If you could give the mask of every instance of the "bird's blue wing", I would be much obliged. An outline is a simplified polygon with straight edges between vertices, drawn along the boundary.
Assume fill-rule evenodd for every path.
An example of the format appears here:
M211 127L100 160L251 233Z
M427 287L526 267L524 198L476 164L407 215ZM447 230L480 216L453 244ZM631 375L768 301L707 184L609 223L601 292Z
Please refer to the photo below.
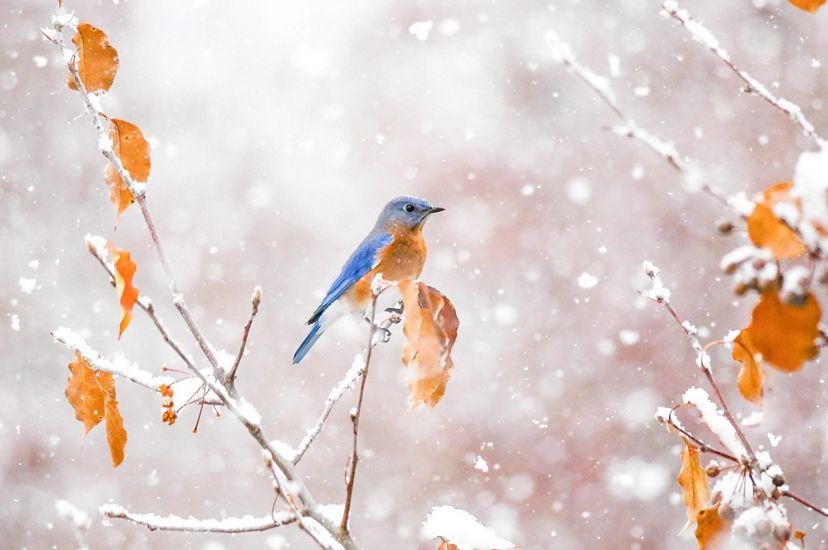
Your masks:
M346 291L367 273L378 264L378 252L392 242L393 238L391 234L384 233L367 237L359 246L344 265L340 274L332 284L323 300L307 322L308 325L316 322L330 305L343 295Z

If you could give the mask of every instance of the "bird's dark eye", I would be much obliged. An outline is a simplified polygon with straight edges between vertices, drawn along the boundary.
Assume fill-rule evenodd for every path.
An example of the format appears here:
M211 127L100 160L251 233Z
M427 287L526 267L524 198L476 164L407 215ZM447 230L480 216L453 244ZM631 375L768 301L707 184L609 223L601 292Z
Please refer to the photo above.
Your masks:
M410 213L414 211L415 207L411 204L407 204L404 208L406 212L408 212Z

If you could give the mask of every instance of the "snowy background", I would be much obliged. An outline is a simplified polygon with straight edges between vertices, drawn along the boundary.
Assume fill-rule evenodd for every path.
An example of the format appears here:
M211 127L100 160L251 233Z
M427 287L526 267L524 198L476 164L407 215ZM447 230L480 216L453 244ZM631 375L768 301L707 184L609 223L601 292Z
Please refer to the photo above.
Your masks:
M729 194L789 179L804 141L793 125L756 98L740 96L735 78L673 22L658 16L658 1L484 1L262 2L244 6L210 0L67 3L83 19L107 31L121 58L121 69L103 106L110 114L138 123L154 144L148 198L187 300L215 343L234 353L254 285L261 284L266 296L241 373L240 387L262 412L269 432L294 445L320 413L323 399L363 344L365 324L344 324L323 338L301 368L290 368L290 356L306 330L302 323L387 199L414 193L448 209L427 224L430 255L423 278L453 298L461 320L454 377L436 410L407 412L398 334L378 351L368 384L352 530L367 548L434 548L418 534L430 507L447 503L467 510L523 548L690 548L696 543L677 534L686 519L676 484L678 442L652 420L655 406L673 404L688 386L702 383L686 340L660 309L643 303L642 259L659 264L678 310L717 338L746 323L753 300L738 301L715 266L743 237L717 237L714 224L725 212L707 196L685 194L675 173L653 154L602 129L617 121L588 88L553 62L543 35L556 30L583 62L605 75L618 66L611 83L628 114L699 163ZM174 358L140 311L120 343L115 336L120 310L101 269L84 249L83 234L95 232L132 251L138 263L137 284L192 353L196 351L168 299L167 285L135 206L115 225L93 132L51 46L40 40L38 27L49 23L52 3L4 0L0 25L0 432L0 529L7 548L72 547L71 527L55 513L54 500L62 497L91 512L110 499L134 510L206 517L269 513L273 495L257 449L235 420L208 415L195 436L193 410L172 427L160 424L159 396L120 381L118 392L130 439L124 465L112 470L101 427L81 442L82 428L62 394L72 354L50 339L48 331L62 324L82 331L103 354L126 356L152 371ZM827 132L828 10L812 16L778 0L695 1L689 7L746 69L796 102ZM747 434L768 446L767 432L784 435L774 455L803 497L828 502L826 390L819 360L793 376L772 372L764 424ZM295 528L240 536L152 533L124 522L107 529L96 520L89 535L93 548L188 548L311 547ZM352 392L339 405L300 469L320 502L342 502ZM789 506L795 527L807 531L809 548L825 544L827 524L800 507ZM740 415L751 412L736 396L732 363L717 351L718 375ZM410 33L411 24L432 20L429 33Z

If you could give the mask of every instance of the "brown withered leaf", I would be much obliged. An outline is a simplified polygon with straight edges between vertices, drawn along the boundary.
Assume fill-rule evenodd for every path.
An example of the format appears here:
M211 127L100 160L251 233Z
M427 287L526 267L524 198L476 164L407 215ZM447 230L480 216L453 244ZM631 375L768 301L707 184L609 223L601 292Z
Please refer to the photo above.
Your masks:
M789 0L790 3L799 8L812 13L816 12L825 2L827 0Z
M107 35L99 29L87 23L80 23L76 33L72 40L76 47L77 51L76 63L79 77L84 87L89 93L104 92L108 91L113 84L119 65L118 52L110 45ZM70 89L77 90L77 85L70 72L67 76L67 84Z
M84 436L105 418L107 439L114 468L119 466L124 458L124 451L127 439L127 434L119 411L114 379L110 373L95 371L81 355L76 352L75 360L69 364L70 375L65 391L66 398L75 411L76 419L84 423Z
M773 213L773 208L775 204L787 196L793 184L786 182L774 184L764 191L762 201L757 203L753 211L747 219L748 232L751 240L756 246L770 249L776 259L786 259L799 257L807 250L796 234Z
M114 153L120 158L123 165L135 182L146 182L149 177L151 168L150 147L140 128L129 122L118 119L112 119L109 133ZM110 201L118 207L116 219L135 201L132 193L113 165L109 162L105 171L105 180L110 188Z
M813 294L809 293L802 303L787 303L780 300L778 284L769 286L762 294L760 301L753 310L751 323L742 332L742 343L752 354L761 353L763 360L778 369L787 372L792 372L800 369L805 361L812 359L817 355L818 351L815 341L819 334L818 324L821 316L820 306Z
M441 539L438 546L437 550L459 550L457 546L447 541Z
M75 360L68 365L71 374L68 380L65 390L65 395L75 412L76 419L84 424L84 436L104 418L105 413L104 406L104 394L98 379L98 375L87 363L77 351Z
M116 467L120 465L124 458L124 451L127 440L127 434L123 424L123 420L119 411L114 379L111 375L99 377L101 387L104 393L104 402L107 440L110 450L113 466Z
M677 481L681 489L684 503L688 515L687 526L696 521L700 511L707 505L710 495L707 483L707 474L700 464L699 449L683 437L685 447L681 452L681 459L682 467L677 477Z
M119 339L130 323L132 316L132 310L139 296L139 291L133 284L133 278L137 267L135 263L131 258L131 254L126 250L118 248L111 243L107 243L107 247L115 269L115 275L116 289L118 294L122 312L121 320L119 326Z
M717 504L708 508L703 509L698 513L697 520L697 526L695 532L699 550L724 550L728 547L730 522L725 521L719 516Z
M411 393L409 400L412 409L423 403L429 409L433 408L443 396L454 365L450 354L457 337L459 323L454 306L449 299L433 288L421 282L402 281L397 284L403 296L405 316L404 333L407 339L401 360L408 370L407 380Z
M737 381L739 390L745 399L756 404L760 404L762 400L765 377L765 373L763 368L755 358L756 350L751 340L750 332L745 328L734 340L732 355L733 359L739 362L741 366Z

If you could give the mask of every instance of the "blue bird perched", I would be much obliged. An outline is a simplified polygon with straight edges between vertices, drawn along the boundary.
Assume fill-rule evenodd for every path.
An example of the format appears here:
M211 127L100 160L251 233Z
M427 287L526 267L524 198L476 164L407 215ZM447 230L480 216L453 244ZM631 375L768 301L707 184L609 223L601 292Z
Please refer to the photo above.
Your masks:
M298 364L328 327L344 315L358 311L364 312L371 303L372 295L371 284L376 274L381 274L385 280L394 282L418 278L423 268L427 250L422 231L425 222L430 215L445 210L440 207L434 207L427 200L406 196L402 196L389 201L382 210L373 228L345 263L339 275L333 282L322 301L307 322L312 328L293 355L293 364Z

